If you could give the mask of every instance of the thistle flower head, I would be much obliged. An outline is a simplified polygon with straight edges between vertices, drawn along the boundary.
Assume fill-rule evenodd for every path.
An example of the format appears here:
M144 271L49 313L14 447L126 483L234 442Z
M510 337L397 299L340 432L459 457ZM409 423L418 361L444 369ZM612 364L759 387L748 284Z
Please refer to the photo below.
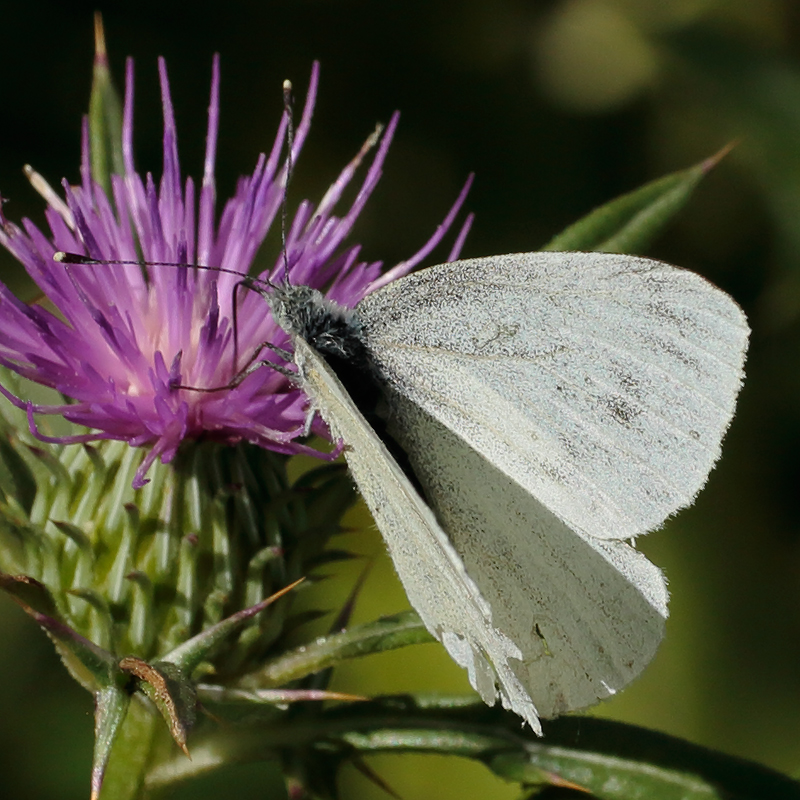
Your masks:
M84 122L80 186L63 185L63 200L31 169L28 174L47 201L48 236L27 219L20 227L1 217L0 240L24 265L55 312L41 305L25 305L0 283L0 363L24 377L57 390L69 401L58 405L33 405L0 385L0 390L14 405L27 410L31 432L41 440L60 443L110 439L148 448L133 483L140 488L154 459L169 462L184 439L210 438L230 444L246 441L286 454L315 452L297 440L306 432L306 398L280 371L264 367L234 381L252 357L282 361L265 343L282 348L288 341L257 293L236 288L283 209L288 175L308 135L319 73L315 64L304 108L285 160L282 156L290 121L284 113L271 153L260 156L251 175L242 178L217 219L214 169L219 118L219 65L214 59L204 172L199 188L180 172L175 123L165 64L159 64L164 116L163 173L160 181L136 173L133 156L133 68L128 61L122 139L124 175L112 175L110 197L92 174L88 122ZM396 113L382 134L377 130L316 205L304 200L286 226L285 245L273 268L258 277L317 287L341 305L352 306L371 291L412 269L440 242L464 201L468 184L435 234L415 255L382 274L382 263L360 260L360 246L344 243L377 182L398 120ZM352 204L340 217L333 212L362 159L374 145L376 153ZM91 429L91 433L49 437L33 416L54 414ZM52 261L56 251L78 253L100 262L130 261L165 262L186 266L174 268L133 264L63 264ZM466 222L449 257L456 258L470 221ZM313 431L325 434L323 423L315 421Z

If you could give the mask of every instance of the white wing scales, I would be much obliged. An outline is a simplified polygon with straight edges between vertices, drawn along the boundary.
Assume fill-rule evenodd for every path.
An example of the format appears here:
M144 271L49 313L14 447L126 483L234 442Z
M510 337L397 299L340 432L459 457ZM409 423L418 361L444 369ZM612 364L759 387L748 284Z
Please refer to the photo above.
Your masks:
M410 601L431 633L445 643L452 657L468 671L470 682L487 704L493 705L500 693L503 704L523 717L535 731L542 733L537 712L530 694L511 669L510 662L523 656L516 644L492 624L492 611L464 569L463 563L427 505L418 494L381 441L358 410L338 379L317 353L302 338L294 337L295 359L305 390L331 429L332 435L347 442L346 457L353 476L381 532Z
M748 331L743 313L727 295L692 273L649 260L602 254L532 253L448 264L421 271L388 285L360 303L356 312L365 326L365 341L386 389L393 435L405 450L431 506L420 496L321 357L301 338L295 335L295 358L304 388L335 436L346 442L349 467L382 533L409 599L427 626L468 673L473 686L489 705L498 698L541 733L538 718L583 708L619 690L637 676L652 657L663 635L668 593L662 573L624 540L659 526L668 515L690 503L716 460L741 381Z
M661 572L625 542L589 541L573 532L532 497L436 421L398 397L395 409L413 434L402 438L421 480L439 500L435 509L450 535L445 531L323 360L301 339L295 339L295 359L307 392L336 437L348 442L345 458L384 539L410 601L432 634L442 641L453 659L468 671L470 682L489 705L498 699L541 733L540 718L586 707L614 693L635 678L652 657L663 635L667 595Z
M662 638L667 610L667 592L662 572L627 543L583 536L573 531L520 486L490 464L465 442L404 397L390 396L397 429L390 431L408 453L414 473L425 489L437 518L490 611L489 623L515 642L522 656L509 661L512 670L533 700L540 716L547 717L589 706L629 684L652 658ZM475 631L458 630L474 646L478 640ZM496 664L497 654L490 651L487 656Z
M570 527L598 538L627 539L658 527L668 515L691 503L720 453L720 441L730 421L741 380L748 330L743 313L728 296L696 274L650 260L607 254L530 253L444 264L400 279L363 300L357 310L366 327L367 344L386 383L424 409L534 496Z

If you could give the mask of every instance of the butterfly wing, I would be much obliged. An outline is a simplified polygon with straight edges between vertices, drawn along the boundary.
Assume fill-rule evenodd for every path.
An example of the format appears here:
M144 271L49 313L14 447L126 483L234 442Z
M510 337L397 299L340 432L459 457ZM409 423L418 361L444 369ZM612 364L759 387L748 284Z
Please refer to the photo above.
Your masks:
M616 692L636 677L653 656L663 636L668 597L662 572L627 543L577 534L532 496L446 427L401 396L392 399L398 431L392 431L408 455L415 475L425 490L435 515L476 588L491 610L491 624L518 645L522 657L510 662L512 670L535 702L540 716L549 717L586 707Z
M574 533L533 497L437 421L400 397L395 408L410 433L402 438L420 478L434 499L436 513L426 504L320 356L301 339L295 339L295 356L305 389L336 437L347 442L346 456L350 470L384 538L408 598L429 630L468 673L471 684L489 705L498 699L541 732L538 719L585 707L629 684L651 659L663 635L667 593L660 571L626 543L587 539Z
M423 270L388 285L359 303L358 309L379 374L394 393L422 408L535 498L571 528L589 536L623 540L647 532L694 499L718 457L742 379L748 329L742 310L724 293L696 274L655 261L620 255L589 253L529 253L450 263Z
M499 694L504 705L522 716L536 732L541 733L537 710L527 688L523 686L512 667L522 656L519 647L492 623L492 611L465 570L463 563L431 511L357 408L336 376L320 356L301 337L294 337L295 359L304 389L330 428L332 435L347 443L346 457L353 476L381 532L410 601L431 633L444 643L452 657L468 671L470 682L487 704L494 704Z

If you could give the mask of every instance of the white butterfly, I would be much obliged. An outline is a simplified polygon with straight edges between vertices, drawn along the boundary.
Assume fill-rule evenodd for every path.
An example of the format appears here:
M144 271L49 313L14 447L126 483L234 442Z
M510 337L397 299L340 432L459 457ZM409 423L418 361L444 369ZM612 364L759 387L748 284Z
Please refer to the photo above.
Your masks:
M432 267L393 282L361 301L354 311L341 308L307 287L280 286L267 298L279 324L292 335L300 383L336 438L344 441L349 468L383 536L412 606L454 659L468 671L470 682L488 705L499 699L541 733L540 719L583 708L618 691L637 676L653 656L663 635L668 596L663 573L628 543L692 502L717 459L741 383L749 330L743 312L730 297L694 273L651 260L621 255L541 252L462 261ZM325 359L363 368L363 383L376 379L385 397L389 431L407 454L413 473L406 475Z

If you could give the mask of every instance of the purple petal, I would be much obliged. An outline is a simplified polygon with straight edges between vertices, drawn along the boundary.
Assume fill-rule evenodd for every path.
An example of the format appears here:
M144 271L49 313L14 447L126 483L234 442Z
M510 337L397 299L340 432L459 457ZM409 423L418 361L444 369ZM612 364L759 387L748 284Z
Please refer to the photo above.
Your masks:
M307 432L308 400L286 376L267 365L285 363L267 344L285 348L289 337L275 325L261 294L242 287L242 280L284 204L289 168L284 153L289 122L285 112L269 154L259 156L251 175L241 178L215 225L216 189L214 173L219 127L219 57L213 61L202 185L196 198L194 181L181 178L174 114L165 63L159 60L163 121L163 173L159 181L136 173L133 154L133 62L127 61L122 138L124 175L111 175L111 198L92 176L88 122L82 127L80 187L63 184L65 204L32 169L28 176L49 203L46 216L51 231L47 235L26 219L21 229L0 215L0 242L20 260L58 313L23 304L0 283L0 364L60 392L71 401L60 405L34 405L0 386L0 391L14 406L26 412L31 432L44 442L69 443L114 438L149 449L137 471L133 485L141 487L154 460L170 461L184 439L206 437L232 444L245 441L286 454L306 453L333 460L341 449L321 454L300 441ZM395 113L383 135L373 134L318 203L301 201L287 228L286 251L276 261L270 275L281 276L288 262L290 280L324 289L337 302L348 306L421 262L445 236L464 202L471 177L443 223L418 253L381 276L381 261L360 261L360 245L345 242L379 178L399 118ZM314 63L302 116L294 135L290 159L294 168L310 129L320 68ZM40 431L34 415L56 415L92 429L93 433L54 437ZM351 206L341 216L333 213L369 150L378 146ZM51 259L56 250L90 255L98 264L58 263ZM237 383L233 380L255 355L266 364ZM471 221L469 217L449 255L458 256ZM311 431L325 436L325 425L315 417ZM144 268L136 261L140 252L150 264ZM195 261L209 270L187 266Z

